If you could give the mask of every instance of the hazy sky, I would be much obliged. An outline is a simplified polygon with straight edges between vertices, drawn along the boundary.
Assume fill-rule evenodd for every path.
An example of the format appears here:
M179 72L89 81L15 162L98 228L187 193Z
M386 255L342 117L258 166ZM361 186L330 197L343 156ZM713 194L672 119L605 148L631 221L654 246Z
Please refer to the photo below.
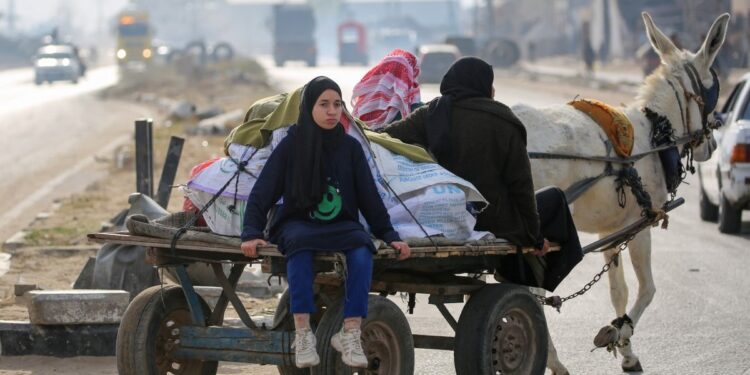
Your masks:
M108 22L117 11L127 4L129 0L4 0L0 0L0 9L6 15L12 2L15 6L15 12L17 16L16 29L22 32L32 32L45 31L55 25L65 25L69 14L70 26L92 39L98 31L108 32ZM2 29L7 31L7 21L3 20ZM102 25L98 25L98 20L102 21Z

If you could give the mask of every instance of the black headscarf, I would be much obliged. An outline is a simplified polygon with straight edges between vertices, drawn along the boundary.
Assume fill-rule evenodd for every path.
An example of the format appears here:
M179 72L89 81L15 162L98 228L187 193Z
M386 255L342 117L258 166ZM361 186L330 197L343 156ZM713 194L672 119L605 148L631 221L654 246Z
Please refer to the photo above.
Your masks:
M293 161L292 193L291 202L297 209L304 210L312 209L319 204L325 191L326 187L323 164L324 151L335 148L345 133L342 125L338 123L333 129L327 130L320 127L314 121L312 112L316 102L322 93L329 89L336 91L341 97L341 88L332 80L323 76L319 76L310 81L304 88L301 97L297 127L294 142L295 147Z
M466 98L479 97L492 98L492 87L494 79L494 73L491 65L477 57L465 57L458 60L451 66L442 79L440 87L441 96L432 100L429 104L427 123L427 132L428 150L440 161L441 157L445 157L449 150L449 132L453 103Z

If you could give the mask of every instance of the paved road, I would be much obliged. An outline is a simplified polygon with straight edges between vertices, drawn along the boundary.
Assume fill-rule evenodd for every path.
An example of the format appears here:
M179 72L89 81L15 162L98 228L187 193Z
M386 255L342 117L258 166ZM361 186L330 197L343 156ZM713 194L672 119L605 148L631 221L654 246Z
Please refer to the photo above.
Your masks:
M669 230L655 229L653 257L657 294L637 329L633 344L646 372L652 374L750 374L750 320L748 316L750 281L746 270L750 269L750 217L745 212L743 234L735 236L721 235L714 224L701 222L698 217L698 200L697 179L691 176L679 192L688 202L671 215ZM573 374L608 374L620 372L620 360L603 350L590 352L594 335L614 318L605 279L588 294L565 305L561 314L548 311L549 326L561 359ZM557 87L554 83L542 84L510 83L499 73L495 85L498 99L508 104L525 103L536 106L546 106L565 102L578 93L575 89ZM328 75L340 84L347 100L352 87L365 74L365 69L353 67L331 67L307 68L299 65L281 68L269 67L271 77L287 89L298 87L316 75ZM414 333L449 335L451 330L434 307L426 304L426 296L421 296L414 315L408 317ZM417 374L453 374L453 353L430 350L417 350ZM566 295L582 287L602 266L602 257L590 254L559 288L560 295ZM423 101L438 95L438 86L426 84L423 88ZM613 103L628 102L629 96L610 93L599 93ZM626 276L630 286L630 300L635 299L635 278L631 269L626 269ZM462 306L450 305L450 309L457 318ZM581 241L588 243L594 240L593 236L584 234ZM395 302L405 308L405 304L396 297ZM582 93L590 96L598 93ZM626 264L630 262L626 253Z
M54 198L61 197L80 190L102 175L103 171L95 165L93 156L97 154L109 157L109 148L128 139L132 126L132 119L150 115L150 111L133 104L99 99L94 95L96 91L115 83L118 79L116 67L104 67L90 70L76 86L68 82L59 82L37 86L33 82L33 71L29 69L17 69L0 72L0 139L0 164L2 171L0 182L0 243L24 227L39 212L47 209Z

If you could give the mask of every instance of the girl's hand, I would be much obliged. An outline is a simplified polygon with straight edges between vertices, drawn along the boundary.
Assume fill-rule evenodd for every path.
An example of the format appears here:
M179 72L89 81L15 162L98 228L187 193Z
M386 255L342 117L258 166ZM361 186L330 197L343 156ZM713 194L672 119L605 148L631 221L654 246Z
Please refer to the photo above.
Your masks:
M539 249L531 253L534 255L537 256L542 256L546 255L549 251L550 247L550 244L548 240L546 239L544 239L544 243L542 249Z
M241 247L243 253L246 257L253 258L258 258L257 247L260 246L266 246L267 242L262 239L254 239L248 241L242 242Z
M398 260L403 260L409 258L411 254L411 251L409 246L406 242L400 241L395 241L390 243L390 246L395 249L399 251Z

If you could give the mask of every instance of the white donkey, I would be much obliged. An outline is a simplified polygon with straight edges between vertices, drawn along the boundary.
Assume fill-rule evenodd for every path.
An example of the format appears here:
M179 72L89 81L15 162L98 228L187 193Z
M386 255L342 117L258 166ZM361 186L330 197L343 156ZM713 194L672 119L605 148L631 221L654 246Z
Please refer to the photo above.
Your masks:
M656 27L648 14L642 13L649 40L661 59L662 66L646 79L634 103L621 109L632 123L634 132L632 155L648 153L655 148L652 144L652 120L661 115L662 125L671 125L674 137L679 139L692 134L693 158L698 161L707 160L717 145L709 136L714 124L712 103L718 95L718 83L710 68L724 40L730 15L725 13L716 19L700 49L695 53L679 49ZM518 105L512 109L527 127L529 151L538 153L613 157L603 131L585 114L568 105L541 109ZM602 329L597 339L604 339L617 347L622 356L622 368L626 371L641 371L641 363L632 348L632 335L646 307L651 303L656 290L652 274L651 255L651 232L647 229L642 231L629 242L630 257L638 280L638 293L634 306L626 312L628 291L623 272L623 262L615 262L608 274L610 286L611 298L619 323ZM643 210L628 187L625 188L626 200L624 207L619 207L616 176L609 176L599 180L573 203L574 220L579 230L605 236L640 218ZM553 185L566 189L578 181L600 175L605 169L606 162L554 158L550 159L532 159L533 179L537 187ZM669 199L664 169L657 153L651 153L635 162L634 166L651 200L654 209L659 209ZM567 370L559 360L551 338L547 366L557 375L568 374ZM608 263L615 254L615 249L603 253ZM624 165L613 164L615 174ZM647 108L652 116L646 116Z

